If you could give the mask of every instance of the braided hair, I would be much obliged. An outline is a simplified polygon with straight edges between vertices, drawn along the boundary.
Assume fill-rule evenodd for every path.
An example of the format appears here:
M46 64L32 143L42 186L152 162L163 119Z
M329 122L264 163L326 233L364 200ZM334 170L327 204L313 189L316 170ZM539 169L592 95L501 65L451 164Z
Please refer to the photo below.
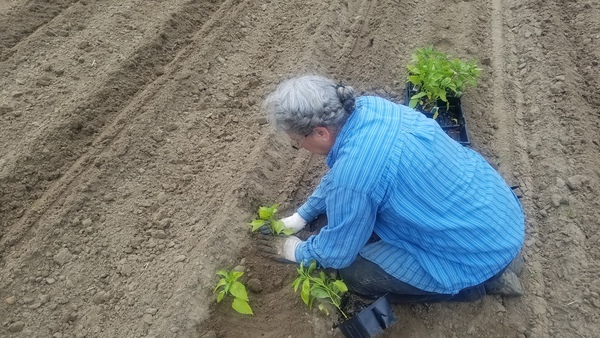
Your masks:
M286 80L279 85L274 92L269 95L265 101L268 121L278 130L299 135L309 134L316 126L328 127L339 130L355 108L355 102L354 89L341 83L336 84L331 80L321 76L307 75Z
M340 81L335 87L337 94L344 109L349 116L354 110L355 106L355 102L354 89L350 86L346 86Z

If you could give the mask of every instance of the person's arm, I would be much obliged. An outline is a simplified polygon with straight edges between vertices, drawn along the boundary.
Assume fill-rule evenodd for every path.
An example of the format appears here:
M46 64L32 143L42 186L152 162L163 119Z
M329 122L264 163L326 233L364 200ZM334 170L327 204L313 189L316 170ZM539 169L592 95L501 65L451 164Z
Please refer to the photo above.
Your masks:
M307 222L311 221L321 214L326 213L326 203L325 205L326 192L329 185L329 180L331 171L328 171L322 178L319 185L312 194L307 200L296 212Z
M365 245L372 233L374 227L377 211L377 205L369 195L349 189L340 187L329 190L324 200L327 208L328 225L324 227L318 235L312 236L306 241L297 245L295 254L297 263L302 261L306 264L315 259L320 265L326 268L343 268L349 266L356 258L359 252Z

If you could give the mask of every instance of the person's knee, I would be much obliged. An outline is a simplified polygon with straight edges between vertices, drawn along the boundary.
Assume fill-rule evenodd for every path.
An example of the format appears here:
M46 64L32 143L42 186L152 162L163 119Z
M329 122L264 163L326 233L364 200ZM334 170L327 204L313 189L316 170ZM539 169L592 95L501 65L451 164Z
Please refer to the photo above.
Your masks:
M351 292L354 292L357 287L360 283L360 281L359 283L360 278L357 274L357 270L352 268L352 266L349 267L341 269L338 270L338 274L339 276L346 285Z
M338 270L339 276L351 292L366 296L370 296L369 286L377 282L377 275L370 266L372 263L359 256L350 266Z

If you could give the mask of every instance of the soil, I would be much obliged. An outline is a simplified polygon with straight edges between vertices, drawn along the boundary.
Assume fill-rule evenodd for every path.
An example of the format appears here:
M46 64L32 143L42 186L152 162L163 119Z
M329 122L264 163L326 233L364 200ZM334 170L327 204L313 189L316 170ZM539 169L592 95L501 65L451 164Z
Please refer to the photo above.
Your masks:
M478 86L465 93L463 103L473 148L480 152L500 171L510 185L521 185L526 216L525 270L521 278L527 294L512 299L489 296L476 303L395 305L398 322L382 334L388 337L600 337L600 137L600 5L599 1L525 0L360 1L128 0L13 0L0 2L0 337L341 337L331 318L307 309L290 287L296 267L265 261L257 254L247 226L258 206L281 202L282 215L291 214L310 193L325 170L322 158L291 148L285 137L269 130L260 102L282 79L302 73L321 73L354 86L361 93L380 95L401 103L404 99L405 67L414 49L429 45L457 56L478 60L483 70ZM249 297L256 316L237 315L226 301L216 304L212 289L217 281L216 270L237 267L246 272L242 279L252 285Z

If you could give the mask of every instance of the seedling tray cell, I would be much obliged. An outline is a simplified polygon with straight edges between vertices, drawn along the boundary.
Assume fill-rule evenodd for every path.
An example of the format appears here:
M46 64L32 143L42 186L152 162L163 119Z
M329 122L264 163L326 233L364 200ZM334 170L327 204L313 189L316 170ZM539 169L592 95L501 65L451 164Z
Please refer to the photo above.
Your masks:
M448 136L449 136L456 141L465 146L469 146L470 144L470 139L467 130L466 124L460 124L462 125L452 126L442 126L442 128Z

